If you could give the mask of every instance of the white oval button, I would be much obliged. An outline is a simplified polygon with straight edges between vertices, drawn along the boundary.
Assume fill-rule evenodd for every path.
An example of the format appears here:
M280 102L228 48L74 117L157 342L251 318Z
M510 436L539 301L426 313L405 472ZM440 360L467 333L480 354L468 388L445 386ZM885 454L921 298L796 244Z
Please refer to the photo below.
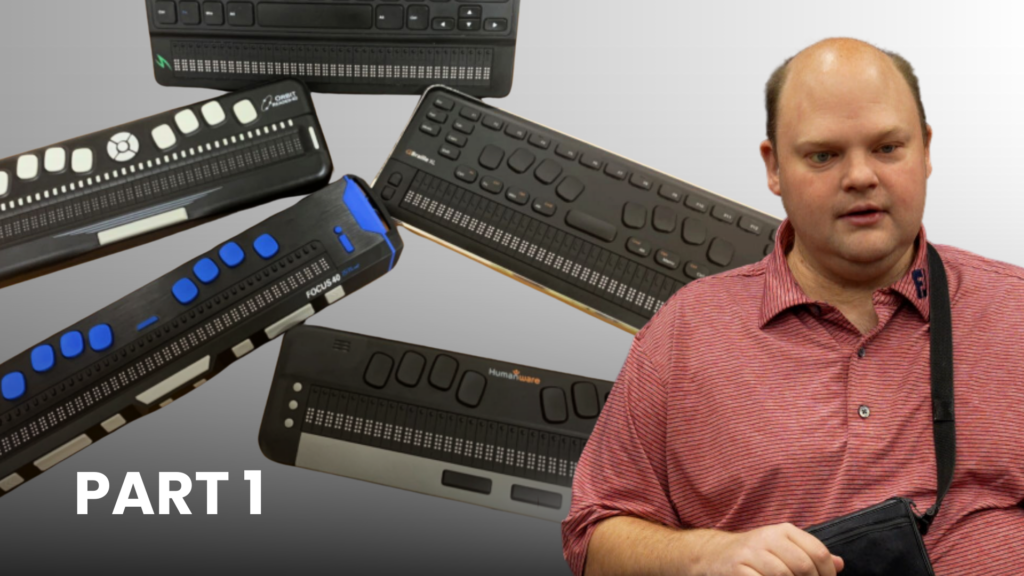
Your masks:
M0 196L6 195L9 190L9 177L7 173L8 172L0 171Z
M251 101L247 99L243 99L235 104L233 108L234 113L239 122L244 125L248 124L256 120L258 115L256 110Z
M163 124L152 130L152 135L154 142L159 149L166 150L174 146L176 142L176 137L172 128L168 124Z
M218 102L212 101L202 106L201 112L208 125L213 126L221 124L226 118L224 111Z
M72 170L76 173L85 173L91 171L93 166L93 154L91 149L86 148L80 148L72 151L71 164Z
M51 173L63 171L66 165L67 156L66 151L62 148L57 147L47 149L44 156L44 167L46 171Z
M34 155L24 155L19 158L17 164L17 175L19 179L26 180L35 178L39 172L39 159Z
M199 121L195 114L191 110L187 109L180 112L175 115L175 121L180 131L184 134L188 135L196 131L199 127Z

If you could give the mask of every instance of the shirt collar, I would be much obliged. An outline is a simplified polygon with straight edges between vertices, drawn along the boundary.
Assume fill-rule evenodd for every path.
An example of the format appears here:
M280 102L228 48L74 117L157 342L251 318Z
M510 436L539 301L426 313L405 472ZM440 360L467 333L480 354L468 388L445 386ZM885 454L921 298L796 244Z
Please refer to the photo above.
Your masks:
M791 249L795 237L791 223L787 219L782 222L776 234L774 251L766 258L765 281L759 325L762 328L777 315L784 311L797 306L817 304L806 295L793 276L786 259L787 252ZM927 245L926 234L923 225L916 241L916 253L910 269L900 280L891 285L888 289L901 295L912 304L926 322L930 319L929 307L927 251L923 248Z

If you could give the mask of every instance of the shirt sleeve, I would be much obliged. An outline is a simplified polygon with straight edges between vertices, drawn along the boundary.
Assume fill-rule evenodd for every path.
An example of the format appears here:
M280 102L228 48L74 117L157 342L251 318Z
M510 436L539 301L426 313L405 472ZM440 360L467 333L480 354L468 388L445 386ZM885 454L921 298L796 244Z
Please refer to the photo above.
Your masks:
M673 527L680 527L679 518L668 496L666 462L666 405L664 385L645 349L644 331L635 340L607 403L583 452L574 476L572 504L569 515L562 523L564 555L573 574L583 576L588 546L595 527L601 521L614 516L631 516Z

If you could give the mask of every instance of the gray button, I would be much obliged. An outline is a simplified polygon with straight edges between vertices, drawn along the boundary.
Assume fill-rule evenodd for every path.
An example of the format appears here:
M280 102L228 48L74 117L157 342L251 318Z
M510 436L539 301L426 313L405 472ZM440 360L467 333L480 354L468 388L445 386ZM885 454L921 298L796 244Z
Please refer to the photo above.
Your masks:
M870 416L871 412L869 407L865 405L860 405L858 412L859 416L863 419L867 419Z
M859 358L864 358L866 354L866 348L862 347L858 349L857 354Z

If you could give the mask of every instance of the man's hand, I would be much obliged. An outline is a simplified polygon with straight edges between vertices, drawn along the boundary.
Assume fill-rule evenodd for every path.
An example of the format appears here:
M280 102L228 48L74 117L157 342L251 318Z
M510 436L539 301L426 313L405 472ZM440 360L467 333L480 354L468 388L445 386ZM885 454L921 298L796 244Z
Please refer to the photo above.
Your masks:
M702 560L696 573L711 576L835 576L843 570L844 562L840 557L832 555L823 543L810 534L788 523L768 526L741 533L715 532L708 537L700 553Z

